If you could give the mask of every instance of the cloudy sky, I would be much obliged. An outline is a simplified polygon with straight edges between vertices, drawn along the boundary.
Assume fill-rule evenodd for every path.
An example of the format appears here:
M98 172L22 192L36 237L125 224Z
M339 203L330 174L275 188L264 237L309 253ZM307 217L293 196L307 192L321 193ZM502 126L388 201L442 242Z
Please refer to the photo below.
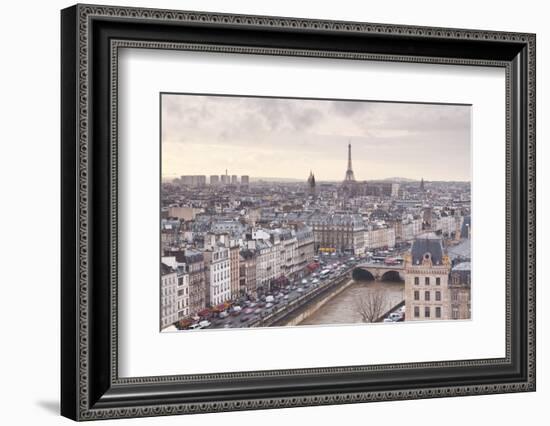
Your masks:
M433 180L470 180L470 133L471 119L469 106L348 101L341 101L162 94L162 178L171 178L186 174L208 175L225 173L250 176L306 179L311 169L318 180L343 180L347 165L347 144L352 143L353 170L357 180L378 179L393 177Z

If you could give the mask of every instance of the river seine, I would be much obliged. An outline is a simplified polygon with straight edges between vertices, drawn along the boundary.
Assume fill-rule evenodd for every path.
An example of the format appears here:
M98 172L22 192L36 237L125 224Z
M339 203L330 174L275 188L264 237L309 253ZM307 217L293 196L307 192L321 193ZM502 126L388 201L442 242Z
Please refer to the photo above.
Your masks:
M361 323L362 319L357 309L355 301L373 291L381 290L387 293L387 303L389 307L393 307L404 299L404 283L400 282L384 281L367 281L359 282L357 281L330 300L318 310L298 325L319 325L340 324Z

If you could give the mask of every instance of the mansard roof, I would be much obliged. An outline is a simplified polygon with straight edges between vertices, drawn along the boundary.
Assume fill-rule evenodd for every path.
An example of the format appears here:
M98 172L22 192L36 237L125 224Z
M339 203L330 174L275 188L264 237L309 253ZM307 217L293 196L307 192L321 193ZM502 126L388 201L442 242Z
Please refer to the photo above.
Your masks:
M428 233L418 236L414 242L411 251L413 265L421 264L425 255L429 254L433 265L441 264L443 260L443 249L441 239L432 233Z

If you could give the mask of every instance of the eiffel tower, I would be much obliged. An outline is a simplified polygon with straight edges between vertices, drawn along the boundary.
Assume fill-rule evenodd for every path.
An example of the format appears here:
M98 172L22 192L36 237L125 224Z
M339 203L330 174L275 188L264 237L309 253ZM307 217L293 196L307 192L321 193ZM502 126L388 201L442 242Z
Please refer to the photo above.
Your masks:
M345 176L345 182L355 182L355 179L354 174L352 169L351 150L351 144L348 144L348 164Z

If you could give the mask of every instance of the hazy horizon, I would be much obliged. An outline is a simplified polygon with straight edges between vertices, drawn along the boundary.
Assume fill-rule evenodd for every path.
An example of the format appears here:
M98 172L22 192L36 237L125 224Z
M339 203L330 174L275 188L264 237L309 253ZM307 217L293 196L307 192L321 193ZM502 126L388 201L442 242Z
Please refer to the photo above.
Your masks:
M175 178L183 175L223 175L227 169L229 175L247 175L254 179L292 179L305 181L312 170L317 181L342 181L347 167L347 144L352 143L352 164L356 180L384 180L390 177L404 177L412 180L469 182L471 178L470 142L471 108L466 105L457 105L269 98L175 94L162 94L162 180Z
M291 183L306 183L308 179L293 177L260 176L253 176L247 175L252 183L256 181L260 181L273 182L283 182L287 181ZM421 179L412 179L404 177L397 177L393 178L390 177L386 178L377 178L361 180L355 180L360 183L370 181L382 182L383 181L399 183L413 183L420 182ZM436 182L447 182L468 183L472 180L432 180L424 179L425 183ZM319 179L315 176L316 183L337 183L342 181L342 179L323 180ZM209 174L202 173L197 175L205 176L207 181L206 184L210 184L209 178L213 175L220 176L213 173ZM162 181L171 181L182 176L176 176L172 177L168 176L163 176ZM237 175L240 183L241 175ZM232 175L228 173L230 179ZM220 180L220 185L222 184Z

